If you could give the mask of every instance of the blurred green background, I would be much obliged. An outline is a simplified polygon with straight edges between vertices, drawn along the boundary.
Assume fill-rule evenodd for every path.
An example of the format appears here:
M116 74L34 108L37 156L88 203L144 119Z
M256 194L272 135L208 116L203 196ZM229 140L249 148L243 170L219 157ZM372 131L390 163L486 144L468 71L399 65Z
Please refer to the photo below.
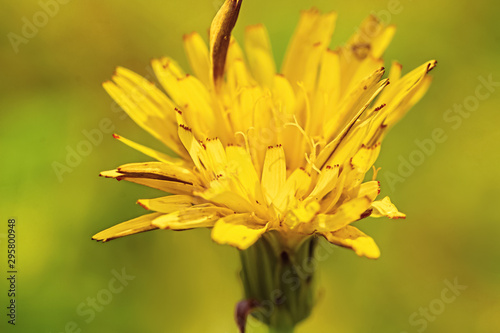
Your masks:
M15 217L18 224L18 306L16 331L23 332L81 332L236 332L233 316L234 304L241 299L241 287L237 278L239 259L235 248L213 244L206 229L186 232L155 231L103 244L89 240L93 234L109 226L145 213L134 201L157 196L161 193L138 185L99 178L98 173L125 163L148 159L105 134L102 142L91 146L89 153L58 179L52 163L66 164L67 149L76 149L86 138L83 132L99 128L101 120L108 117L117 132L144 144L159 145L120 111L100 86L119 64L148 77L149 59L169 54L188 70L182 46L182 35L195 30L205 35L221 0L148 1L76 0L61 5L39 30L14 48L8 33L21 34L26 19L32 21L43 8L42 2L24 0L2 4L0 53L0 139L2 158L0 214L2 332L11 326L6 324L7 288L5 276L7 218ZM376 166L381 166L382 195L389 195L408 216L407 220L363 220L360 227L376 239L383 254L376 262L355 256L354 252L335 247L330 257L319 265L319 301L312 316L296 330L300 332L500 332L500 247L498 154L500 86L493 87L489 98L482 100L459 124L442 118L450 107L472 102L481 76L500 83L500 29L498 24L499 2L491 0L462 1L442 0L400 0L397 7L392 0L332 1L321 0L293 1L245 0L234 35L241 41L245 25L264 23L269 30L276 58L280 63L301 10L315 6L324 11L337 10L338 18L332 48L345 42L366 15L378 12L385 21L397 25L398 31L385 56L386 64L395 59L401 62L405 72L434 57L440 62L433 72L434 81L426 97L389 133ZM402 182L388 184L388 173L397 174L403 160L419 149L414 140L428 139L435 128L442 128L447 138ZM455 279L467 287L454 301L439 308L442 291ZM117 294L108 293L113 270L124 271L135 278ZM417 312L430 306L439 313L425 324L409 322L424 318ZM90 316L88 302L98 296L109 302Z

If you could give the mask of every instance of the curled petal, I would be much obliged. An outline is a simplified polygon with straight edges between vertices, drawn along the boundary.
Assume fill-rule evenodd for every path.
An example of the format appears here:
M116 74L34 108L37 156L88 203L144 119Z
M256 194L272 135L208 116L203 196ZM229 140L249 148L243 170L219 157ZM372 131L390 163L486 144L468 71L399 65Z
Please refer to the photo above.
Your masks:
M380 255L380 251L374 240L370 237L365 234L355 227L349 225L334 232L328 232L322 234L328 241L332 243L343 247L350 248L355 251L358 256L364 256L371 259L377 259Z
M375 217L388 217L392 219L403 219L407 217L403 212L399 212L395 205L391 202L389 197L387 196L381 200L373 202L371 207L373 210L370 216Z

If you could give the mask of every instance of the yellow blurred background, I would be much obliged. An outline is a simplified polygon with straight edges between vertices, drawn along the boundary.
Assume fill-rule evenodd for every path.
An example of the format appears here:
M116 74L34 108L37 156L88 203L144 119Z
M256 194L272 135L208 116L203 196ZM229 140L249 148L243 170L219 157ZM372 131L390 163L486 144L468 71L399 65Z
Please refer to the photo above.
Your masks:
M2 4L0 53L0 137L2 164L0 189L1 331L12 327L7 324L6 237L8 217L17 219L18 268L17 323L15 330L21 332L236 332L233 316L234 305L243 295L238 278L239 258L235 248L213 244L206 229L186 232L154 231L100 245L89 238L98 231L146 212L135 203L136 199L159 196L159 192L133 184L98 178L98 173L125 163L144 161L148 158L116 141L99 126L154 147L161 147L121 112L100 86L119 64L151 78L148 68L150 59L164 55L174 57L187 71L188 67L183 51L182 35L195 30L205 35L221 0L147 1L48 0L34 1L24 0ZM324 11L337 10L338 18L332 48L345 42L367 14L378 13L385 22L397 25L398 31L384 58L388 66L393 59L402 63L405 72L433 58L439 61L429 93L388 135L376 165L381 167L382 196L387 195L408 215L407 220L362 220L360 228L375 238L383 254L374 262L337 247L319 266L319 300L312 316L297 329L298 333L313 332L407 332L500 332L500 227L498 213L500 180L497 174L499 159L500 45L499 2L491 0L462 1L442 0L393 0L325 1L245 0L234 33L241 42L245 25L264 23L268 29L278 64L281 60L301 10L315 6ZM429 142L435 129L440 127L447 140L421 149L417 143ZM66 162L70 150L84 150L86 155ZM455 293L446 292L454 282L468 287ZM85 145L88 133L95 133L93 145ZM114 277L125 272L128 277L119 284ZM59 163L68 166L64 173L53 168ZM265 332L257 327L248 332ZM96 131L104 134L102 141Z

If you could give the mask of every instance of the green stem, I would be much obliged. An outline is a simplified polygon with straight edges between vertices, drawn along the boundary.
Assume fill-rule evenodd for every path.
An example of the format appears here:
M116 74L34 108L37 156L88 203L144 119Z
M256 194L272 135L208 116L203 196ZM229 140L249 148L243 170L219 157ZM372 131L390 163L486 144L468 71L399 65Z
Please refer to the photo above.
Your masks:
M283 328L269 327L269 333L292 333L294 332L294 328L293 327Z
M271 333L293 333L295 325L308 317L314 304L314 269L313 254L317 239L313 237L302 238L303 242L299 240L292 244L285 243L278 232L266 234L247 250L240 252L242 267L241 276L245 292L245 300L255 300L259 306L250 314L268 326Z

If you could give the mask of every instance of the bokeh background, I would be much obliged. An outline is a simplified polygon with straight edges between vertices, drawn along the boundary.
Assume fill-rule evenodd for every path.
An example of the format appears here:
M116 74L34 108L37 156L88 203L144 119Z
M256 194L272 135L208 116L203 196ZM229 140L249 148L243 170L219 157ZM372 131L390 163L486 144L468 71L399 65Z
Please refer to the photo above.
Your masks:
M239 257L235 248L213 244L206 229L186 232L154 231L100 245L89 238L100 229L145 213L134 201L157 196L161 193L138 185L99 178L98 172L129 162L148 159L107 135L58 179L53 162L65 164L68 152L86 140L84 132L98 129L102 119L109 119L115 131L137 141L159 148L158 144L120 111L101 87L118 64L152 78L147 68L151 58L171 55L187 70L181 35L194 31L205 34L221 0L159 1L73 0L59 6L51 18L15 49L9 39L9 33L20 35L27 19L30 23L50 0L3 2L0 23L0 137L2 165L0 194L1 331L41 332L236 332L233 316L234 305L242 297L238 277ZM406 220L364 220L361 228L375 238L383 253L377 261L359 258L352 252L337 247L319 267L319 301L312 316L298 328L296 332L408 332L500 332L500 247L498 154L500 86L493 86L489 98L480 101L474 111L460 117L460 126L443 118L449 108L472 101L481 76L500 83L500 28L498 24L499 2L491 0L462 1L438 0L283 1L246 0L234 33L241 41L245 25L264 23L270 33L276 60L280 64L301 10L315 6L324 11L335 10L339 13L332 48L345 42L366 15L378 12L385 21L398 26L398 32L385 55L386 63L397 59L407 71L434 57L439 62L429 94L389 133L378 161L383 195L389 195L408 216ZM17 326L6 325L6 242L7 218L17 218L18 244L18 269ZM402 161L419 149L414 140L428 139L435 128L442 128L447 138L400 182L390 184L388 173L398 174ZM468 288L441 310L438 300L449 282L456 280ZM122 291L106 298L114 269L134 277ZM411 323L412 314L430 306L440 311L426 325ZM91 299L99 296L108 302L91 316L89 312Z

